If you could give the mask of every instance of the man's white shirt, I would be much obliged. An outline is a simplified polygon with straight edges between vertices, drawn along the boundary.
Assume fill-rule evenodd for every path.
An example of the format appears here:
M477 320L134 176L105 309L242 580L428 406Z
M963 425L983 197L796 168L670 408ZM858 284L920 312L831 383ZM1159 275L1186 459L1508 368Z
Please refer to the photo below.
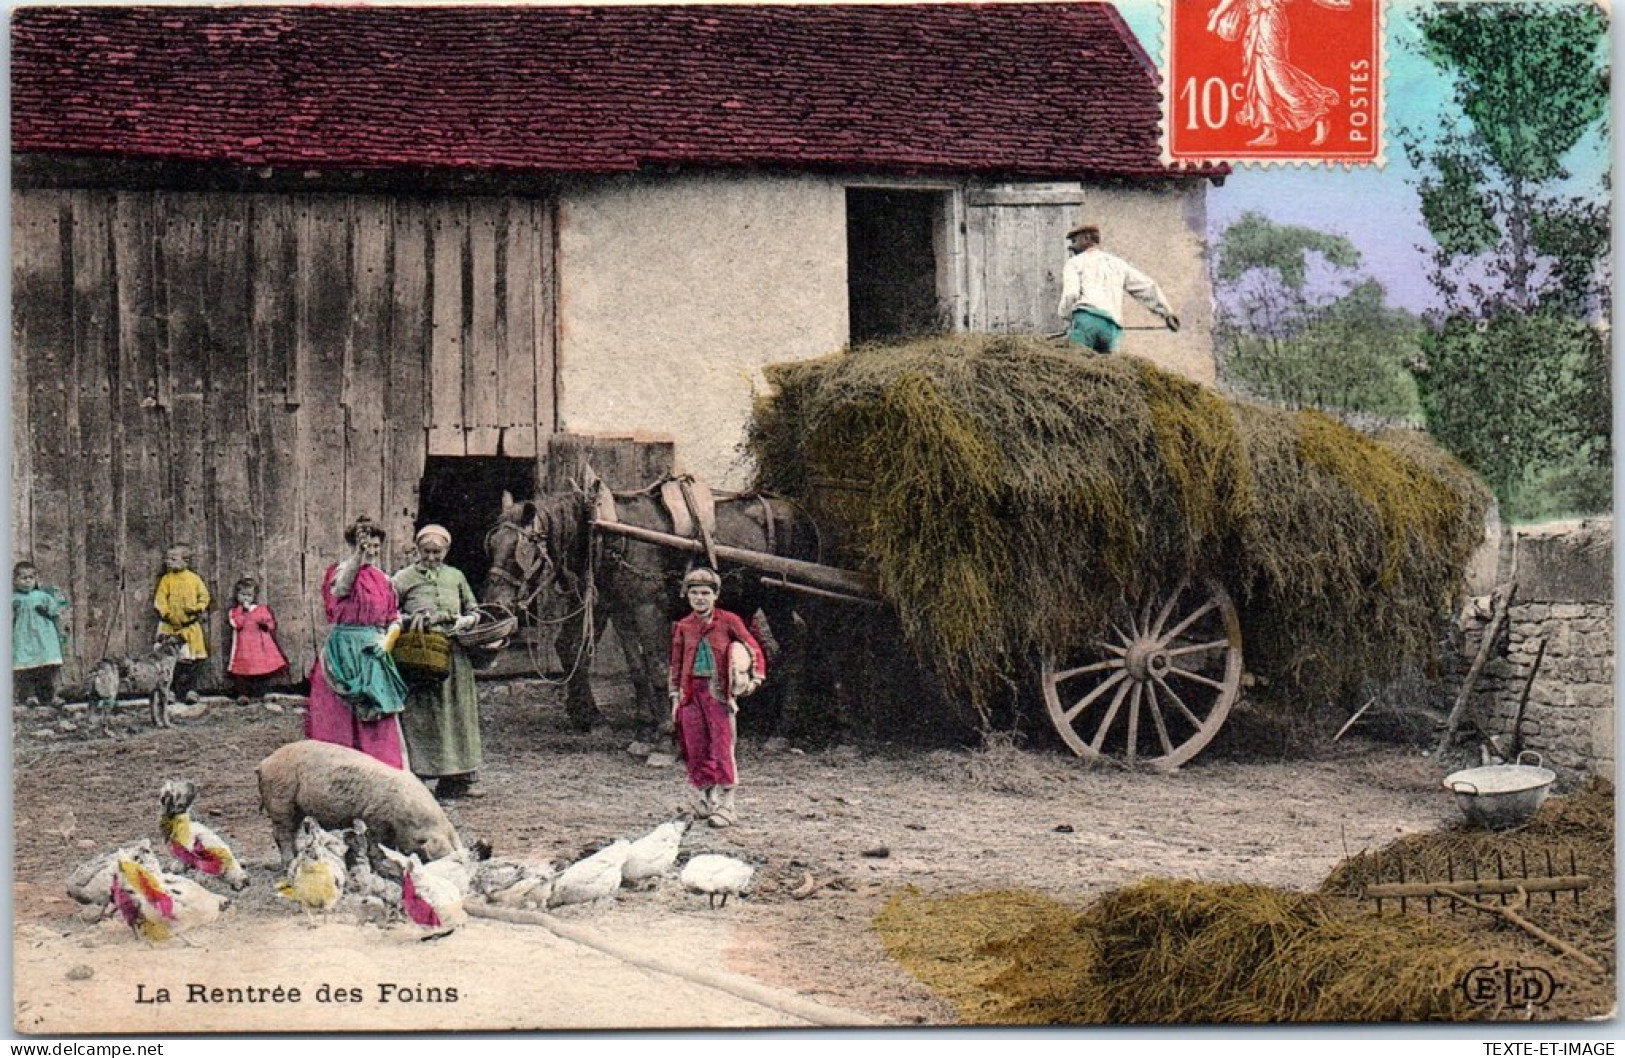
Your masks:
M1123 297L1126 292L1162 318L1173 314L1159 286L1146 275L1116 256L1094 246L1069 258L1063 270L1063 289L1057 313L1067 319L1077 308L1088 308L1110 317L1112 321L1121 325Z

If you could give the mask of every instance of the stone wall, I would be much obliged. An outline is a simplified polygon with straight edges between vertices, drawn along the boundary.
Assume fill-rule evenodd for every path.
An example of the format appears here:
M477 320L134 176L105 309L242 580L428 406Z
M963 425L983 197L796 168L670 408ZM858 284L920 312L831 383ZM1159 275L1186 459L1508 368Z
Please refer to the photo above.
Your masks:
M1502 550L1497 578L1504 581L1515 567L1517 587L1507 623L1475 687L1472 716L1506 749L1515 746L1514 729L1521 730L1521 746L1541 754L1545 764L1569 779L1586 773L1612 778L1615 767L1615 695L1612 519L1516 527ZM1490 621L1489 599L1480 597L1469 619L1465 647L1468 658L1475 656ZM1520 724L1517 714L1526 689L1528 694Z

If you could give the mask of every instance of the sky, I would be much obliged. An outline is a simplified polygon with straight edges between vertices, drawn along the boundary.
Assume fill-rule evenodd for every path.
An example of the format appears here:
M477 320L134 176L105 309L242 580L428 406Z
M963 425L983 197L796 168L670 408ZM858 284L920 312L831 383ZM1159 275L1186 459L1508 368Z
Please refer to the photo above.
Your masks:
M1416 174L1406 160L1395 131L1402 127L1430 130L1441 126L1441 115L1455 115L1450 82L1411 46L1420 39L1412 17L1422 0L1387 0L1385 103L1387 107L1385 165L1377 167L1295 167L1239 168L1208 196L1210 239L1247 211L1259 212L1279 222L1307 226L1347 237L1362 252L1364 270L1384 283L1391 304L1420 312L1436 305L1426 278L1428 235L1420 217L1418 200L1413 184ZM1114 0L1149 54L1160 58L1163 44L1160 0ZM1567 161L1584 187L1596 187L1595 177L1612 159L1606 131L1577 146ZM1617 44L1621 32L1617 21L1613 28Z

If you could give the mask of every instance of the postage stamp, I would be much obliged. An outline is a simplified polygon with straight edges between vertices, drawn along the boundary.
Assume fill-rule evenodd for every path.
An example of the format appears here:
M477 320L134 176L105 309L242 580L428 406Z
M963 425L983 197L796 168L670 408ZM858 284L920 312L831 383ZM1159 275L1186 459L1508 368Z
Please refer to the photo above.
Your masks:
M1219 0L1211 4L1182 0L1170 0L1166 49L1166 131L1169 159L1178 162L1244 161L1373 164L1382 156L1382 5L1379 0Z
M11 1033L21 1037L300 1034L299 1050L346 1052L361 1034L1253 1025L1428 1032L1448 1022L1539 1022L1542 1053L1616 1015L1610 15L1592 0L1030 0L1019 2L576 3L30 4L11 11L10 238Z

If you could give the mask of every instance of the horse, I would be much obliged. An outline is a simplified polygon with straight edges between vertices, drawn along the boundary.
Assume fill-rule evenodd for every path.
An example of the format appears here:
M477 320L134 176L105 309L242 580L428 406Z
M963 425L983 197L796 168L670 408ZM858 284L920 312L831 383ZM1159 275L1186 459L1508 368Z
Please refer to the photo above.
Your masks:
M583 731L606 723L593 695L585 659L611 623L616 628L633 685L639 726L646 732L665 734L672 729L667 688L672 621L687 611L679 590L684 574L704 557L594 529L594 518L611 509L620 523L675 535L676 521L660 495L661 481L639 491L611 493L590 475L586 483L519 502L504 494L502 511L484 539L490 566L482 602L540 621L549 610L564 609L555 646L567 673L565 712L571 725ZM781 734L796 719L809 639L796 595L766 586L760 570L720 562L723 587L718 604L750 621L758 613L766 618L763 640L771 661L767 686L749 712ZM714 503L714 544L815 562L821 559L820 541L813 522L789 500L754 494L718 494Z

